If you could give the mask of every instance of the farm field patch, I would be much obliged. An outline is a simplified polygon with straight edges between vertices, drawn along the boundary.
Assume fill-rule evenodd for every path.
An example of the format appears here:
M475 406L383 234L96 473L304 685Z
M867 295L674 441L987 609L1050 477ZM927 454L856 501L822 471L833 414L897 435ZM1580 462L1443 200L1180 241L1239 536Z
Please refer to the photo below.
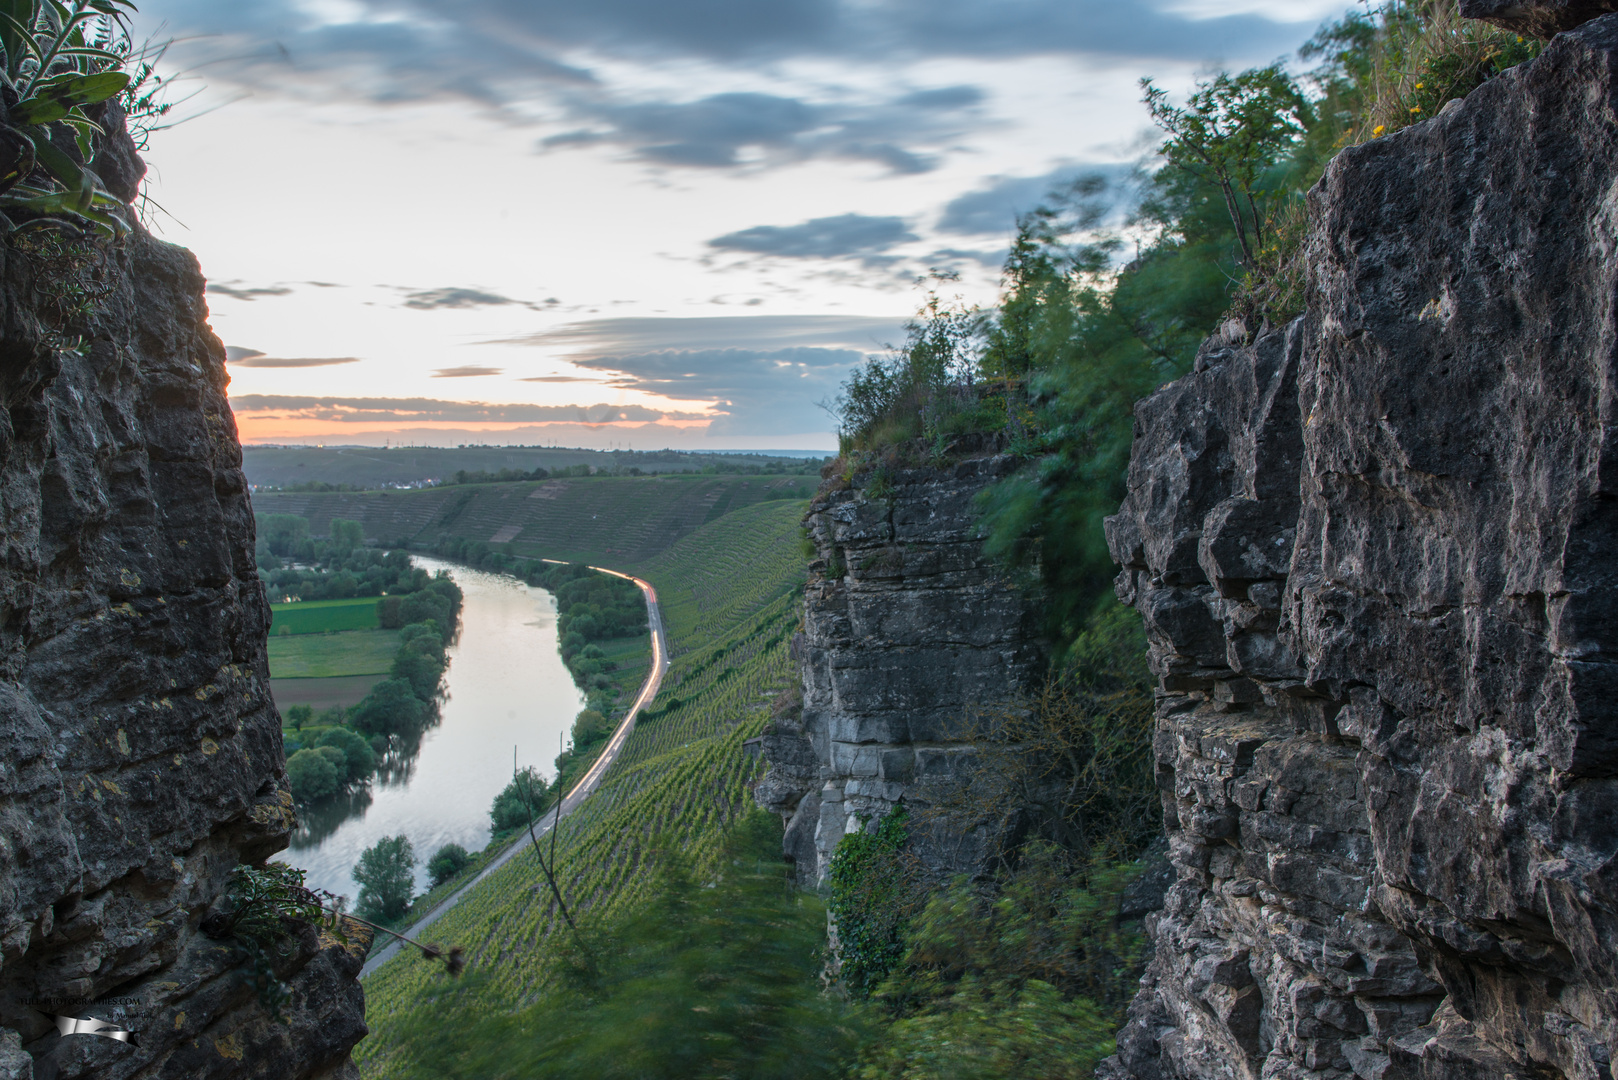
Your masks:
M321 634L333 631L370 630L379 628L376 596L350 599L305 601L282 604L272 604L272 623L270 632L272 639L279 635Z

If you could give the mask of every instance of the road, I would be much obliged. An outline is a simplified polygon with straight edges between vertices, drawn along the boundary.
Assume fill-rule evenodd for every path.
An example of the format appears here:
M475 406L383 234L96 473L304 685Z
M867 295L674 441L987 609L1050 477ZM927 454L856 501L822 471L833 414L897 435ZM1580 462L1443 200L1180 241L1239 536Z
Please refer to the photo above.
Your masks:
M668 649L655 589L648 582L623 573L599 567L589 568L632 581L642 590L646 601L653 652L649 673L633 705L613 733L606 747L586 774L564 797L560 816L565 819L596 789L605 773L619 754L634 726L638 714L654 700L669 665ZM418 940L426 929L475 887L512 859L531 842L525 830L471 880L435 906L424 916L403 932ZM370 958L361 969L362 980L398 953L402 944L396 940ZM542 837L556 824L557 816L553 808L535 827L535 834Z

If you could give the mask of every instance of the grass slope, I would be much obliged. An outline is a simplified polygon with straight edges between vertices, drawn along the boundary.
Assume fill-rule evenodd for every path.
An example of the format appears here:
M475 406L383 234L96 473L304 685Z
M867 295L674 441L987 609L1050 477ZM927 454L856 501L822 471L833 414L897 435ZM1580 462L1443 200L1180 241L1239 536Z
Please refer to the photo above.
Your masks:
M607 913L640 900L647 886L638 870L651 844L677 844L690 855L699 873L717 857L719 828L743 807L758 765L742 753L742 742L763 729L768 703L793 677L787 642L797 625L796 599L804 576L797 535L802 503L771 502L731 512L638 567L628 568L652 582L660 593L673 662L658 702L641 722L597 793L560 827L558 840L565 890L577 907ZM542 993L541 956L556 917L532 852L524 852L435 924L430 937L467 948L472 969L488 979L480 1007L496 1012ZM366 981L368 1037L355 1051L365 1077L416 1078L412 1042L435 1037L409 1023L410 1012L441 973L412 954L402 954Z
M705 524L760 502L788 499L797 507L812 494L816 481L806 476L690 476L573 478L534 482L466 485L416 491L380 491L337 493L259 493L254 496L255 512L295 514L307 518L315 535L326 535L333 517L360 521L366 538L389 542L404 540L427 546L448 535L501 545L515 555L590 562L618 568L652 559Z
M378 628L377 597L308 601L272 605L272 623L270 632L273 638L279 635L321 634L335 631L370 630Z
M378 629L325 634L272 635L268 642L269 665L272 679L301 679L383 674L389 672L398 648L398 631Z

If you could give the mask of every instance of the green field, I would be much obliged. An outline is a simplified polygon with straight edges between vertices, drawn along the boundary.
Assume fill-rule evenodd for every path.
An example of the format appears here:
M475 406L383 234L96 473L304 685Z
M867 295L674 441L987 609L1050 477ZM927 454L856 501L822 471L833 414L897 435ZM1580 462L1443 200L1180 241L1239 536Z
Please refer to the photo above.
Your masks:
M592 477L516 483L465 485L415 491L379 491L336 493L255 493L255 512L293 514L309 519L313 535L325 535L333 517L361 521L365 537L387 543L406 541L423 549L450 535L493 544L498 550L525 557L588 562L621 570L651 560L702 526L759 503L790 501L798 513L819 482L811 476L728 476L678 475L654 477Z
M332 632L378 629L379 624L376 597L346 599L307 601L271 605L272 613L271 637L290 635L317 634Z
M675 843L691 857L699 875L713 864L721 827L748 803L748 786L760 766L742 753L742 742L763 730L770 702L796 676L786 646L798 623L797 600L805 574L797 534L802 503L770 502L732 511L639 566L601 562L651 580L660 595L673 663L657 702L640 722L599 790L561 825L558 837L565 888L577 908L605 913L639 901L646 887L638 871L649 842ZM546 939L555 918L552 905L533 885L541 879L532 852L524 852L433 925L433 940L466 947L471 973L486 981L478 1007L497 1011L540 992ZM406 953L376 972L365 984L370 1036L355 1049L365 1077L405 1078L421 1075L411 1063L411 1041L436 1036L410 1027L404 1018L441 975L438 968Z
M291 635L272 635L267 643L272 679L302 679L384 674L390 670L398 647L398 631L376 629L351 631L332 634L299 633ZM297 608L315 605L301 604L283 606Z

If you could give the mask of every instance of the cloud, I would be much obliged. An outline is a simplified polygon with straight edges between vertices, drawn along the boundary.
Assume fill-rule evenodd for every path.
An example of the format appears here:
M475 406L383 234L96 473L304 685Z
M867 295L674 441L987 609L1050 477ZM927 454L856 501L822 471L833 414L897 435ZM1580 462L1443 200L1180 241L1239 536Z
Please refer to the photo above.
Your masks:
M529 404L500 404L420 398L397 399L386 398L329 397L251 394L231 397L231 406L236 413L277 413L276 419L315 419L338 423L591 423L589 424L704 419L706 413L660 410L638 405L607 404L550 406Z
M578 361L581 366L621 375L614 385L678 400L710 401L719 414L709 426L709 435L765 435L784 432L797 433L830 429L831 421L817 403L835 396L851 369L865 358L862 352L847 349L793 348L766 351L733 348L700 350L669 350Z
M623 145L637 160L668 167L713 168L777 164L816 157L873 162L903 175L928 171L937 165L937 151L926 149L950 143L965 125L965 113L980 103L984 95L974 87L957 86L908 94L888 101L813 103L795 98L756 92L721 93L685 102L616 100L597 95L573 95L568 106L570 114L585 126L542 139L539 147L548 150L603 144Z
M252 301L264 296L282 296L291 294L294 290L287 286L245 287L237 283L223 283L209 281L206 287L207 293L222 295L245 301Z
M1095 177L1107 182L1119 206L1128 195L1118 189L1137 167L1128 163L1103 163L1099 164L1065 166L1042 175L1022 177L995 177L986 186L957 197L946 204L937 225L939 231L961 235L1009 235L1016 227L1016 218L1038 207L1053 195L1082 178Z
M551 376L528 377L517 380L523 382L554 384L577 383L597 383L601 380L574 376L555 375Z
M310 358L304 357L294 358L272 357L259 350L233 346L226 346L227 361L231 366L253 368L309 368L339 365L359 362L360 358L354 357Z
M917 240L902 218L890 216L882 217L850 213L832 217L815 218L796 226L757 226L711 239L707 244L716 249L792 258L832 258L868 255L885 251L897 245Z
M719 350L739 348L766 352L799 346L871 352L904 339L906 318L829 315L775 316L723 316L692 318L614 318L582 321L521 337L489 340L484 344L549 346L573 349L568 358L578 363L616 355L672 350Z
M716 412L709 434L726 437L830 431L832 422L818 403L835 397L850 371L869 355L904 339L906 318L821 315L813 316L743 316L692 318L619 318L578 322L529 336L490 343L567 349L567 359L581 368L613 377L610 385L680 401L703 401Z
M592 0L352 0L339 11L292 0L223 4L213 0L153 0L143 5L141 27L164 23L167 35L188 42L188 57L210 54L222 61L209 67L209 76L274 91L299 82L337 82L345 93L388 102L452 96L497 105L530 96L536 87L573 88L596 86L594 74L563 58L587 53L634 61L685 58L752 67L792 58L878 61L891 65L932 58L1074 55L1123 59L1266 59L1295 46L1319 20L1319 5L1271 3L1268 13L1188 11L1175 0L1025 0L991 5L978 0L887 0L878 4L831 0L681 0Z
M403 306L419 310L450 309L465 309L486 306L519 305L532 307L526 303L495 294L465 287L447 287L435 289L408 292Z
M502 373L504 369L500 368L475 365L463 365L454 367L439 369L430 377L435 378L457 378L480 377L498 375Z

